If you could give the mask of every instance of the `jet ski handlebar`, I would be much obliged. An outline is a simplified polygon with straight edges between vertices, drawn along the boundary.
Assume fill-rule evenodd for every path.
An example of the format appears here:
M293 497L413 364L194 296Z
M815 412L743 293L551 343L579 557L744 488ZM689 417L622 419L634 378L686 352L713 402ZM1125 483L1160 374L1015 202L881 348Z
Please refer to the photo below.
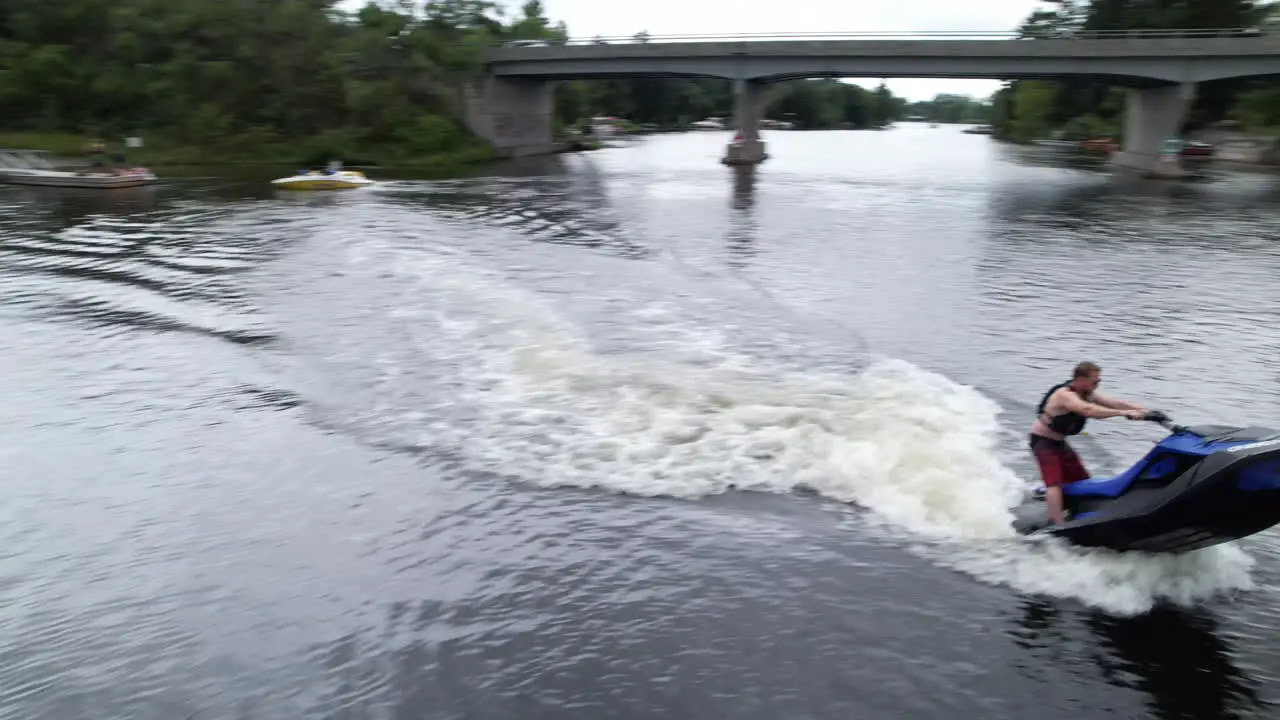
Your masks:
M1182 431L1184 427L1173 423L1169 417L1162 411L1154 410L1146 413L1143 420L1157 423L1175 433Z

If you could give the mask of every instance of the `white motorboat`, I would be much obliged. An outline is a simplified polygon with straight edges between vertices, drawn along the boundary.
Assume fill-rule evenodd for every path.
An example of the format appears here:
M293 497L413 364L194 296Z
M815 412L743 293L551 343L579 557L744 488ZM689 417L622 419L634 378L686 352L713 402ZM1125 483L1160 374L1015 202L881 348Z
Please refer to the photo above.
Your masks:
M279 189L312 191L319 190L332 190L353 189L371 186L375 183L359 171L342 170L341 161L331 161L324 171L302 170L295 175L271 180L272 184Z
M97 189L109 189L141 186L155 183L159 180L150 170L141 167L119 168L108 170L60 170L43 157L45 151L19 150L0 150L0 182L19 185Z

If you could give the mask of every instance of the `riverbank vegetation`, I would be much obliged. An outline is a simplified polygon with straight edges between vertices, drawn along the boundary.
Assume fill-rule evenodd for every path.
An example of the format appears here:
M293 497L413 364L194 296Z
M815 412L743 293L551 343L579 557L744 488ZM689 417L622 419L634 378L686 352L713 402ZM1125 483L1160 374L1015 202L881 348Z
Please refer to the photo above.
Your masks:
M560 83L556 89L557 115L562 123L603 115L621 116L638 125L653 125L663 128L686 129L694 122L709 118L732 119L734 102L732 85L729 81L713 79L638 79L631 80L576 81ZM869 129L882 127L903 116L908 103L905 99L895 96L883 84L872 90L831 79L785 81L767 87L765 118L792 122L799 129Z
M1089 0L1044 0L1018 30L1021 36L1046 38L1066 36L1087 31L1162 29L1230 29L1274 26L1277 3L1248 0ZM992 123L995 137L1024 142L1058 133L1066 137L1121 136L1125 106L1125 90L1102 81L1081 78L1056 81L1019 81L1008 83L992 97ZM1280 86L1275 81L1245 78L1200 83L1186 123L1189 132L1227 123L1241 131L1275 135L1273 128L1280 127Z
M355 163L467 162L492 156L490 149L467 132L461 121L461 85L487 45L517 33L524 18L503 21L493 4L471 0L436 0L384 8L371 3L353 12L341 12L333 0L5 0L0 3L0 127L8 146L41 144L60 151L97 136L109 141L140 136L146 145L130 155L143 162L321 162L334 156Z
M907 117L921 118L930 122L940 123L989 124L992 119L992 107L989 101L977 99L965 95L939 94L933 100L914 102L906 106L904 110Z
M130 160L149 164L243 162L312 164L339 157L351 164L461 163L489 159L491 148L468 132L463 117L463 86L479 71L482 54L495 44L521 39L564 40L569 32L564 23L550 21L537 0L510 14L487 0L384 1L345 11L333 0L2 0L0 14L0 145L79 154L92 137L116 145L122 137L141 137L144 147L129 150ZM632 80L560 82L556 91L557 127L573 127L596 115L623 116L636 123L682 126L709 116L732 117L732 88L727 80ZM906 103L883 87L871 90L831 80L789 82L772 87L769 112L809 128L882 126L901 115Z
M384 0L353 9L331 0L0 0L0 144L79 153L90 138L141 137L145 146L130 151L131 159L148 164L233 162L318 163L337 157L351 164L432 165L485 161L493 150L467 130L463 112L465 82L476 77L485 51L498 43L534 39L560 43L570 36L566 24L550 20L537 0L509 13L488 0ZM1010 82L988 102L953 95L910 104L881 85L873 90L831 79L787 81L770 86L766 117L804 128L875 129L912 115L931 122L990 123L998 137L1025 141L1057 131L1090 136L1118 131L1124 109L1123 91L1094 80ZM682 128L708 117L733 118L732 86L728 81L693 78L573 81L556 84L556 127L577 128L604 114L655 128ZM1054 0L1029 17L1021 32L1041 35L1098 29L1244 27L1269 22L1270 6L1250 0ZM1192 128L1230 119L1250 128L1280 127L1280 86L1253 79L1203 84L1191 114Z

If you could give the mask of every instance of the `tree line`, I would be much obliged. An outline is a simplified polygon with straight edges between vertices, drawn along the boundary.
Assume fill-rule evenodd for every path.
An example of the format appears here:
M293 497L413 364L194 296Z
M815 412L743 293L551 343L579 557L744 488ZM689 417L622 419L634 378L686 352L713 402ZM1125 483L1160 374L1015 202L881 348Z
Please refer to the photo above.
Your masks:
M423 3L369 4L353 12L344 12L331 0L0 0L0 131L34 133L63 133L114 138L134 134L160 139L176 146L218 148L220 152L258 156L263 148L284 147L321 156L355 148L394 148L397 153L431 154L473 143L461 125L460 81L476 68L486 44L512 34L523 20L504 22L493 3L476 0L433 0Z
M528 38L562 43L570 34L564 23L549 20L539 0L529 0L513 15L489 0L374 1L354 10L343 10L335 0L0 0L0 132L116 138L134 134L173 145L258 157L264 148L281 147L319 157L382 150L384 156L427 155L479 144L464 128L462 99L464 82L475 77L485 50L499 43ZM556 122L565 127L597 115L621 115L635 122L678 126L710 116L732 116L732 88L728 81L701 79L562 82L556 88ZM902 115L907 103L882 87L872 90L831 80L785 82L771 89L769 114L804 127L878 127Z
M1017 32L1027 38L1068 37L1080 33L1096 31L1265 28L1274 24L1276 3L1243 0L1042 0L1041 7L1031 13ZM1007 83L992 98L992 123L996 137L1021 141L1043 137L1056 130L1068 137L1108 135L1120 137L1125 106L1125 90L1102 81L1083 78L1070 78L1054 81L1018 81ZM1187 120L1187 129L1193 130L1230 120L1247 129L1262 130L1280 125L1280 90L1273 81L1244 78L1201 83Z
M462 86L477 75L484 52L498 43L530 38L562 43L570 36L566 24L548 19L539 0L530 0L511 15L489 0L385 0L348 11L329 0L0 0L0 132L55 133L113 138L135 134L162 139L176 146L217 148L221 152L259 156L268 147L303 148L312 154L351 157L353 152L380 148L385 156L430 155L461 147L483 147L464 127ZM770 87L766 117L791 121L801 128L873 128L915 114L935 122L986 122L1004 137L1028 139L1065 126L1091 132L1117 125L1125 104L1119 90L1093 80L1009 83L988 102L945 95L923 103L909 103L883 86L871 90L832 79L786 81ZM616 115L635 122L678 126L712 116L732 117L732 86L721 79L640 79L561 82L556 87L556 121L565 128L597 115ZM1095 29L1241 27L1268 22L1270 6L1250 0L1055 0L1031 15L1020 31L1030 36ZM1231 117L1253 125L1280 125L1280 91L1266 82L1243 80L1204 84L1196 101L1191 123L1204 124Z
M602 115L619 116L638 124L650 124L680 128L702 119L713 117L733 118L734 92L730 81L717 79L657 79L637 78L624 80L573 81L560 83L556 89L557 118L562 122ZM772 84L766 90L765 118L792 122L801 129L880 128L904 116L908 107L907 100L896 96L883 84L872 90L833 79L788 81Z

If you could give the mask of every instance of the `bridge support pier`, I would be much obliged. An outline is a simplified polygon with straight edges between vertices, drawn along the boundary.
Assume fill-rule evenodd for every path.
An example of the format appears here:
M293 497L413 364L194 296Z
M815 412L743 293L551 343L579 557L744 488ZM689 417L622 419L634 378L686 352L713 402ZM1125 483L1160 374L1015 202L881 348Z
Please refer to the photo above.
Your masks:
M1146 89L1129 89L1125 114L1124 139L1122 149L1113 155L1112 162L1116 166L1141 172L1152 177L1180 177L1184 174L1179 155L1165 155L1162 148L1165 139L1181 138L1183 125L1197 89L1191 82Z
M516 157L552 153L556 148L553 142L554 105L552 81L513 77L500 77L488 76L479 84L468 84L463 97L466 125L475 135L491 143L500 157Z
M723 164L737 166L759 164L768 158L764 142L760 139L759 126L764 114L766 102L765 85L759 81L739 80L734 82L735 88L735 100L734 123L741 137L730 143L722 160Z

